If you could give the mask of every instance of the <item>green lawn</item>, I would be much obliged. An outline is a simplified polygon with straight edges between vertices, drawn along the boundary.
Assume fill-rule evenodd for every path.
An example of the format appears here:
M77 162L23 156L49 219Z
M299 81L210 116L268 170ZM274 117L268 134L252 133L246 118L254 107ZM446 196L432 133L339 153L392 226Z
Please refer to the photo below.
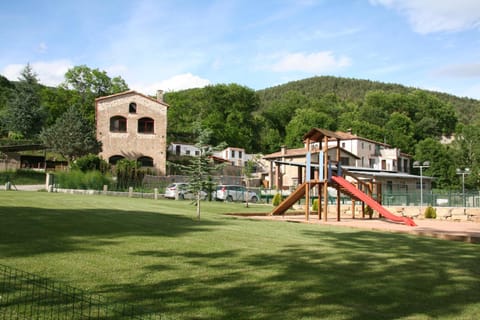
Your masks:
M166 319L460 319L478 319L480 312L480 245L398 234L365 231L347 228L243 219L222 215L227 212L250 212L269 211L269 207L259 205L246 208L241 204L202 203L203 213L201 222L195 220L195 207L188 201L134 199L97 196L86 196L12 191L0 193L0 263L56 280L104 296L113 301L130 303L147 310L162 313Z

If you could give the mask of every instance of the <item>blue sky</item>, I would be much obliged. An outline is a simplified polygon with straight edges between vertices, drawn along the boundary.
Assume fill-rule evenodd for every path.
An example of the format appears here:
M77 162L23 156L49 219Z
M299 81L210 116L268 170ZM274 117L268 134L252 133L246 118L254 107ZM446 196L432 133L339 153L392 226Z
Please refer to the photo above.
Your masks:
M480 99L480 1L476 0L240 0L84 0L80 1L58 0L0 1L0 42L0 73L12 80L16 80L21 69L29 62L43 84L58 85L69 68L80 64L107 71L110 76L121 76L131 88L146 94L153 94L158 88L169 91L220 83L236 83L255 89L261 89L292 81L319 75L330 75L395 83Z

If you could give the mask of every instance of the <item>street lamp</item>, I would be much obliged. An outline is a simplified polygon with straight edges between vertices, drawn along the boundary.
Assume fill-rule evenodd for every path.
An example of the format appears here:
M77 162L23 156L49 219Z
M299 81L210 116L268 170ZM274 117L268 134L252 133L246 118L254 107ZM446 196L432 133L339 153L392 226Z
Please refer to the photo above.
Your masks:
M430 162L428 161L423 162L423 164L418 161L415 161L413 164L413 168L420 168L420 187L421 191L420 198L421 196L420 205L420 214L422 214L423 204L423 168L427 168L430 166Z
M457 168L456 172L458 175L462 175L462 193L463 203L463 207L466 207L465 190L465 175L471 174L470 173L470 169L468 168L463 169L465 170L459 169Z

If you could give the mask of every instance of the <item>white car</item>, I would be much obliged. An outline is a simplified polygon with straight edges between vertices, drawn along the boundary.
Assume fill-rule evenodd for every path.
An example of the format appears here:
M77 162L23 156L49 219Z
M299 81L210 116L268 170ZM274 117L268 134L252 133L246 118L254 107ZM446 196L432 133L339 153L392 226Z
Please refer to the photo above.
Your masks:
M178 192L178 198L179 200L190 199L194 199L195 195L188 189L188 183L173 183L169 185L166 188L164 196L166 198L172 199L176 199L176 195ZM201 190L200 195L201 199L204 200L207 198L207 193Z
M245 201L247 197L249 202L256 203L258 200L258 196L255 192L251 191L247 191L246 187L235 185L219 185L214 193L214 199L222 201L226 201L230 202L235 201Z

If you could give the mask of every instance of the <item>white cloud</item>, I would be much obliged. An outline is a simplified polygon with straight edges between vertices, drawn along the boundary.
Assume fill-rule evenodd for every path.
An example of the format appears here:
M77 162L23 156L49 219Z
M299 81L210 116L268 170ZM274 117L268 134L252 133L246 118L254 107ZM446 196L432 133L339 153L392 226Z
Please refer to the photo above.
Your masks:
M36 73L41 84L49 86L56 86L63 82L65 73L74 65L68 60L57 60L55 61L50 61L48 62L42 61L30 63L30 65L35 73ZM9 64L2 70L2 74L10 80L16 81L19 77L21 72L25 67L27 65L17 64Z
M468 64L459 64L447 66L435 71L434 74L439 76L459 78L471 78L480 77L480 63L472 63Z
M168 79L153 83L145 85L146 84L136 84L131 86L133 89L145 94L155 94L157 90L161 89L165 91L176 91L188 89L193 88L199 88L204 87L210 84L210 81L194 75L189 73L182 74L176 75Z
M458 0L454 1L442 0L370 0L371 5L381 5L398 11L407 16L408 20L415 32L422 34L438 32L451 32L480 28L480 1L476 0Z
M351 59L346 56L342 56L336 57L331 51L323 51L321 52L307 54L303 53L289 53L279 59L279 61L272 65L271 69L276 72L300 71L310 73L318 73L331 71L340 68L346 67L351 65Z

